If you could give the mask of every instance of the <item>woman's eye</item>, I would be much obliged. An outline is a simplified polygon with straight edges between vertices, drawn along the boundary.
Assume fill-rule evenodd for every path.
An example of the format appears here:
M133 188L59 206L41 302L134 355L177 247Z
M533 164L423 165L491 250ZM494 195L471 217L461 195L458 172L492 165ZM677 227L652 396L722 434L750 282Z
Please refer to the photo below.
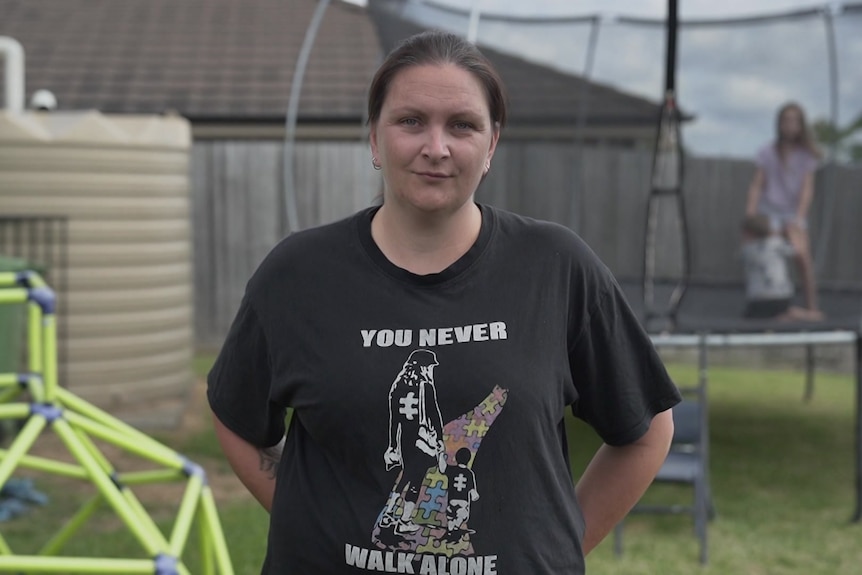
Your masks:
M417 126L418 124L418 120L414 118L406 118L401 120L401 124L410 127Z
M472 129L472 125L470 123L466 122L456 122L455 121L454 126L457 130L467 130Z

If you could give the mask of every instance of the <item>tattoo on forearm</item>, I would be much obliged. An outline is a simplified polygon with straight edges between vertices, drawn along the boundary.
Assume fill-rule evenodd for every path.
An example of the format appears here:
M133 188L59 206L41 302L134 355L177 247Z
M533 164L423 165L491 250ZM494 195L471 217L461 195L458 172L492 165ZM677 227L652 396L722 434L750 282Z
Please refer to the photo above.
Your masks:
M275 446L264 448L258 450L260 458L260 470L266 473L269 479L274 480L276 477L284 446L285 440L283 437L282 440Z
M276 452L273 448L267 448L259 450L260 458L260 470L266 473L270 479L275 479L280 458L280 453Z

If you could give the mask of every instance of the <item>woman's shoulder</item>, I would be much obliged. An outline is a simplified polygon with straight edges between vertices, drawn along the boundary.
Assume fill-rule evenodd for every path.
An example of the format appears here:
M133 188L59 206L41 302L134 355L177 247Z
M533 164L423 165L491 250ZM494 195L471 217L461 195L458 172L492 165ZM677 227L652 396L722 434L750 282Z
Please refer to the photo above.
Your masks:
M605 265L586 242L572 229L562 224L521 215L494 208L501 241L509 253L531 261L545 261L547 255L553 254L555 260L566 265L578 273L586 273L603 276L609 273Z
M775 141L770 141L765 143L759 147L756 154L756 158L759 165L762 165L767 162L776 160L778 157Z
M318 225L291 233L284 238L275 246L274 251L282 250L287 251L301 251L318 248L327 248L334 244L338 245L355 235L358 223L364 218L370 219L369 213L377 208L370 207L335 221Z
M559 223L522 215L498 208L491 208L494 212L499 232L506 240L514 241L526 247L569 249L584 249L586 245L582 238L572 229Z
M335 262L340 259L339 255L354 250L359 243L357 228L358 222L364 217L368 217L368 212L374 208L368 208L343 219L290 233L278 242L262 260L251 280L252 283L265 282L274 275L281 275L286 268L301 274L304 268L318 266L325 261Z

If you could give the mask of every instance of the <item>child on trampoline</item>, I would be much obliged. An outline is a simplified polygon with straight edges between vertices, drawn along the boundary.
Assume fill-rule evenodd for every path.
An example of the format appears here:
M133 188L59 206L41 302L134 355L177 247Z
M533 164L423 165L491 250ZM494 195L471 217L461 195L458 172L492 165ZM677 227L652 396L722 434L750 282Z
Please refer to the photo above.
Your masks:
M819 311L792 305L791 301L794 293L794 286L788 270L787 259L796 256L796 250L786 239L772 229L768 217L762 214L746 216L742 224L742 256L745 271L747 303L743 313L744 317L751 319L766 319L814 321L822 319L822 315Z
M793 258L796 262L803 287L805 306L812 316L819 316L816 287L807 224L807 217L814 191L814 174L818 166L820 155L813 142L807 126L804 111L798 103L790 102L780 107L776 119L776 138L759 151L756 159L757 169L749 187L746 210L746 216L760 214L767 217L772 231L782 235L794 248Z

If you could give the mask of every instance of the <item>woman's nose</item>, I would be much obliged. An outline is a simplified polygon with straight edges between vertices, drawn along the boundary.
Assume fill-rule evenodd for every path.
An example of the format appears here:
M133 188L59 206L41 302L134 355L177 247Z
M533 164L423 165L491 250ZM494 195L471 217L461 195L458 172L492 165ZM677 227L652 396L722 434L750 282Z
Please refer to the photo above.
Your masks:
M449 157L450 153L447 135L445 130L442 127L430 126L426 132L426 138L423 150L423 155L434 161L438 161Z

